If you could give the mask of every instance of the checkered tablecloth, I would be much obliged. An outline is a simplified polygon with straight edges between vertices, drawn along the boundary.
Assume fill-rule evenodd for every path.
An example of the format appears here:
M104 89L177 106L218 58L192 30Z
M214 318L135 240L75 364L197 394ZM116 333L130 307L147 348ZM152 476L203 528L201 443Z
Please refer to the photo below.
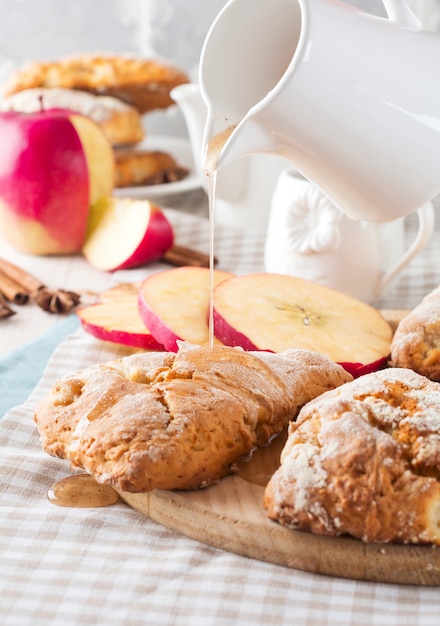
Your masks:
M425 295L440 284L440 225L439 208L436 208L436 223L433 235L430 241L426 246L409 264L396 279L389 289L378 302L374 303L377 308L396 309L413 309ZM417 221L412 215L407 221L405 234L407 249L415 238L417 230Z
M327 625L438 626L440 618L440 591L436 588L378 584L333 578L302 572L241 557L194 541L158 525L122 503L99 509L75 509L56 507L47 500L47 489L58 479L70 473L69 467L62 461L49 457L42 452L33 418L33 408L59 377L87 365L117 357L125 353L123 348L98 342L79 329L69 334L55 350L48 362L41 363L35 344L29 345L22 358L45 370L42 378L24 403L8 411L0 422L0 625L5 626L122 626L159 625L194 626L266 626L271 625L322 626ZM380 305L387 308L410 308L440 281L439 245L433 243L415 260ZM218 253L222 268L244 273L261 269L264 236L225 229L218 229ZM176 225L181 241L200 248L206 246L208 233L205 221L195 216L177 216ZM20 388L20 366L16 366L16 386ZM126 274L120 273L113 280L126 280Z

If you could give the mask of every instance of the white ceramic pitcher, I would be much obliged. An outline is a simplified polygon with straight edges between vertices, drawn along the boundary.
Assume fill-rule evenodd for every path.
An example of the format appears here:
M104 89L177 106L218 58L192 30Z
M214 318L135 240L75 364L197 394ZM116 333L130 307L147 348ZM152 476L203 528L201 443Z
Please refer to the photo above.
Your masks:
M215 223L247 230L266 232L270 209L272 195L279 175L287 165L285 159L273 155L261 154L250 154L222 168L218 173L216 184L216 199L214 217ZM208 190L208 182L202 166L201 155L203 148L203 136L207 115L207 110L198 85L189 83L177 86L171 92L172 98L179 106L184 116L191 143L194 162L206 191Z
M371 221L390 221L409 214L425 205L440 191L440 35L420 31L418 21L403 0L383 0L389 19L374 16L335 0L230 0L213 23L203 47L200 66L200 88L208 110L204 142L231 125L237 125L220 154L219 169L250 153L271 153L286 157L298 171L320 188L331 201L351 217Z
M370 303L376 302L383 296L414 257L426 246L432 235L434 227L434 214L431 202L417 211L418 226L411 241L405 247L405 217L383 223L350 219L332 203L315 185L293 170L286 168L280 174L273 194L265 247L265 265L266 271L297 276L333 288Z

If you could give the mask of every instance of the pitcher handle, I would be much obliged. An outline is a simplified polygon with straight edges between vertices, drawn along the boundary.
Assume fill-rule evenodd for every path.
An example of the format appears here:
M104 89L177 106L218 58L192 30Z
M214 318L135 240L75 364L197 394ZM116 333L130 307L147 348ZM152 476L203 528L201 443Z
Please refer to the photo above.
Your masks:
M426 245L432 236L434 230L435 220L435 215L433 205L429 202L417 211L419 226L417 235L412 244L406 252L401 258L381 279L379 287L379 297L399 273Z
M422 30L422 23L421 21L404 0L382 0L389 19L390 20L399 24L408 26L418 30Z

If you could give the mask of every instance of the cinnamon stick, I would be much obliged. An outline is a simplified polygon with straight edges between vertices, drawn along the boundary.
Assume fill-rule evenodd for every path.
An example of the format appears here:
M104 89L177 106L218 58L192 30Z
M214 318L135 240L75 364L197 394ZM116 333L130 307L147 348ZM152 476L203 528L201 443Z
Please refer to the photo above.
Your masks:
M2 258L0 258L0 271L7 275L11 279L21 286L26 291L30 294L45 286L38 279L21 268Z
M0 291L5 299L16 304L22 305L27 303L29 299L29 293L27 289L26 289L1 270L0 271Z
M209 255L183 246L174 245L163 255L162 260L172 265L179 266L209 267ZM214 265L217 264L217 259L214 259Z
M0 295L0 319L4 319L9 317L15 314L15 311L10 308L1 292Z
M80 295L74 292L61 289L51 290L37 278L18 266L0 257L0 290L4 293L5 297L9 299L8 295L3 291L9 287L11 296L13 295L13 288L18 289L45 311L52 313L67 313L80 303Z

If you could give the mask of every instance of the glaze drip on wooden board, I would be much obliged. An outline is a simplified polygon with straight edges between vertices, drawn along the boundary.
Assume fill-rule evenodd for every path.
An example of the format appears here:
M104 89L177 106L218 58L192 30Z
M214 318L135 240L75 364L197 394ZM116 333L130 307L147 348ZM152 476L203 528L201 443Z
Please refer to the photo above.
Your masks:
M280 465L280 455L285 443L287 439L287 428L281 434L272 439L268 445L257 448L246 458L237 463L233 471L234 474L251 483L265 487L273 474Z

